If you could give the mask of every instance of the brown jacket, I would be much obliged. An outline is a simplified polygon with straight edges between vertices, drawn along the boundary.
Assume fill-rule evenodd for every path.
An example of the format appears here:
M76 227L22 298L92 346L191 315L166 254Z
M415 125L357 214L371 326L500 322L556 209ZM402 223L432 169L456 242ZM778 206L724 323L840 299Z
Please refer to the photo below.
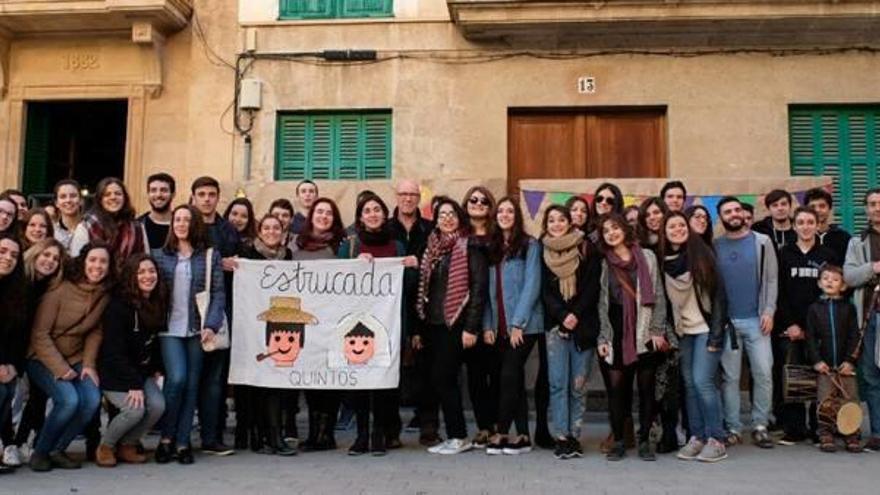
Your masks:
M75 364L81 363L85 366L94 368L102 339L101 318L109 299L103 287L65 281L47 291L41 300L34 319L28 356L38 360L51 371L56 378L60 378Z

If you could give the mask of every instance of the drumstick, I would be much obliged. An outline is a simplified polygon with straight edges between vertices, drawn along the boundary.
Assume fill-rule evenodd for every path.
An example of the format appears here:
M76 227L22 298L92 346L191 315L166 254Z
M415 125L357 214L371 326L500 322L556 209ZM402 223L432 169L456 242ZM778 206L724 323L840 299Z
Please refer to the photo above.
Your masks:
M257 362L261 362L266 359L275 354L277 354L281 352L280 350L276 350L270 353L261 353L256 356L256 358Z

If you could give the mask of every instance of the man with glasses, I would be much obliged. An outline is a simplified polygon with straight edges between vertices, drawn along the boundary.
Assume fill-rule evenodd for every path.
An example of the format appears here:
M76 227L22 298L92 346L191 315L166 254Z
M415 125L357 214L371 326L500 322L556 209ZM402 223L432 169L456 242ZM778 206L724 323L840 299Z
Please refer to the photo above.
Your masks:
M389 222L389 227L395 239L405 246L407 256L416 256L420 261L426 247L428 237L432 229L431 222L421 217L419 207L421 200L421 191L418 182L408 179L399 181L395 189L397 205ZM439 442L438 429L438 410L436 402L427 401L427 407L423 396L429 396L433 394L430 388L430 370L426 369L419 353L412 354L416 350L404 345L404 352L401 389L405 394L408 390L414 403L420 404L410 425L419 428L421 445L431 446ZM408 342L413 328L420 323L415 307L415 299L409 296L417 293L419 272L417 268L407 268L404 273L404 316L403 325L404 335ZM400 418L398 414L396 428L390 428L386 433L388 437L388 447L399 444Z
M13 189L6 189L0 196L10 199L17 207L16 218L19 222L24 222L28 211L28 206L26 196L21 191Z

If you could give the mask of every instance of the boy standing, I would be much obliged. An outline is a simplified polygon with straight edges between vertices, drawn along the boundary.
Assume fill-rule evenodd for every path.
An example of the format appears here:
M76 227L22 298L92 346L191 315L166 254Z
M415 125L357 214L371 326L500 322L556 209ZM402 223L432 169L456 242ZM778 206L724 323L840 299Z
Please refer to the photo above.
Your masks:
M836 387L831 380L836 379L846 393L848 402L858 402L858 388L855 371L861 348L861 337L854 305L843 298L846 287L843 277L843 270L838 266L829 264L821 269L819 284L824 296L809 307L806 328L806 341L809 358L818 374L818 403L820 404L832 394ZM834 440L834 425L820 420L817 427L821 450L825 452L833 452L837 450ZM862 451L857 432L846 437L846 447L849 452L857 453Z

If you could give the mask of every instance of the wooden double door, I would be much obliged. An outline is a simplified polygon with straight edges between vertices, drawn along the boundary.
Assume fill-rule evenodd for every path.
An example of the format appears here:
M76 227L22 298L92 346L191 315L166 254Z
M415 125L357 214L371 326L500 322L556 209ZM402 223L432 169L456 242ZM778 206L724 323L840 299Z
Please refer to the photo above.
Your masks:
M509 111L508 140L508 191L513 194L518 193L518 181L522 179L634 178L639 177L665 177L667 172L666 117L665 108L632 109L514 110Z

